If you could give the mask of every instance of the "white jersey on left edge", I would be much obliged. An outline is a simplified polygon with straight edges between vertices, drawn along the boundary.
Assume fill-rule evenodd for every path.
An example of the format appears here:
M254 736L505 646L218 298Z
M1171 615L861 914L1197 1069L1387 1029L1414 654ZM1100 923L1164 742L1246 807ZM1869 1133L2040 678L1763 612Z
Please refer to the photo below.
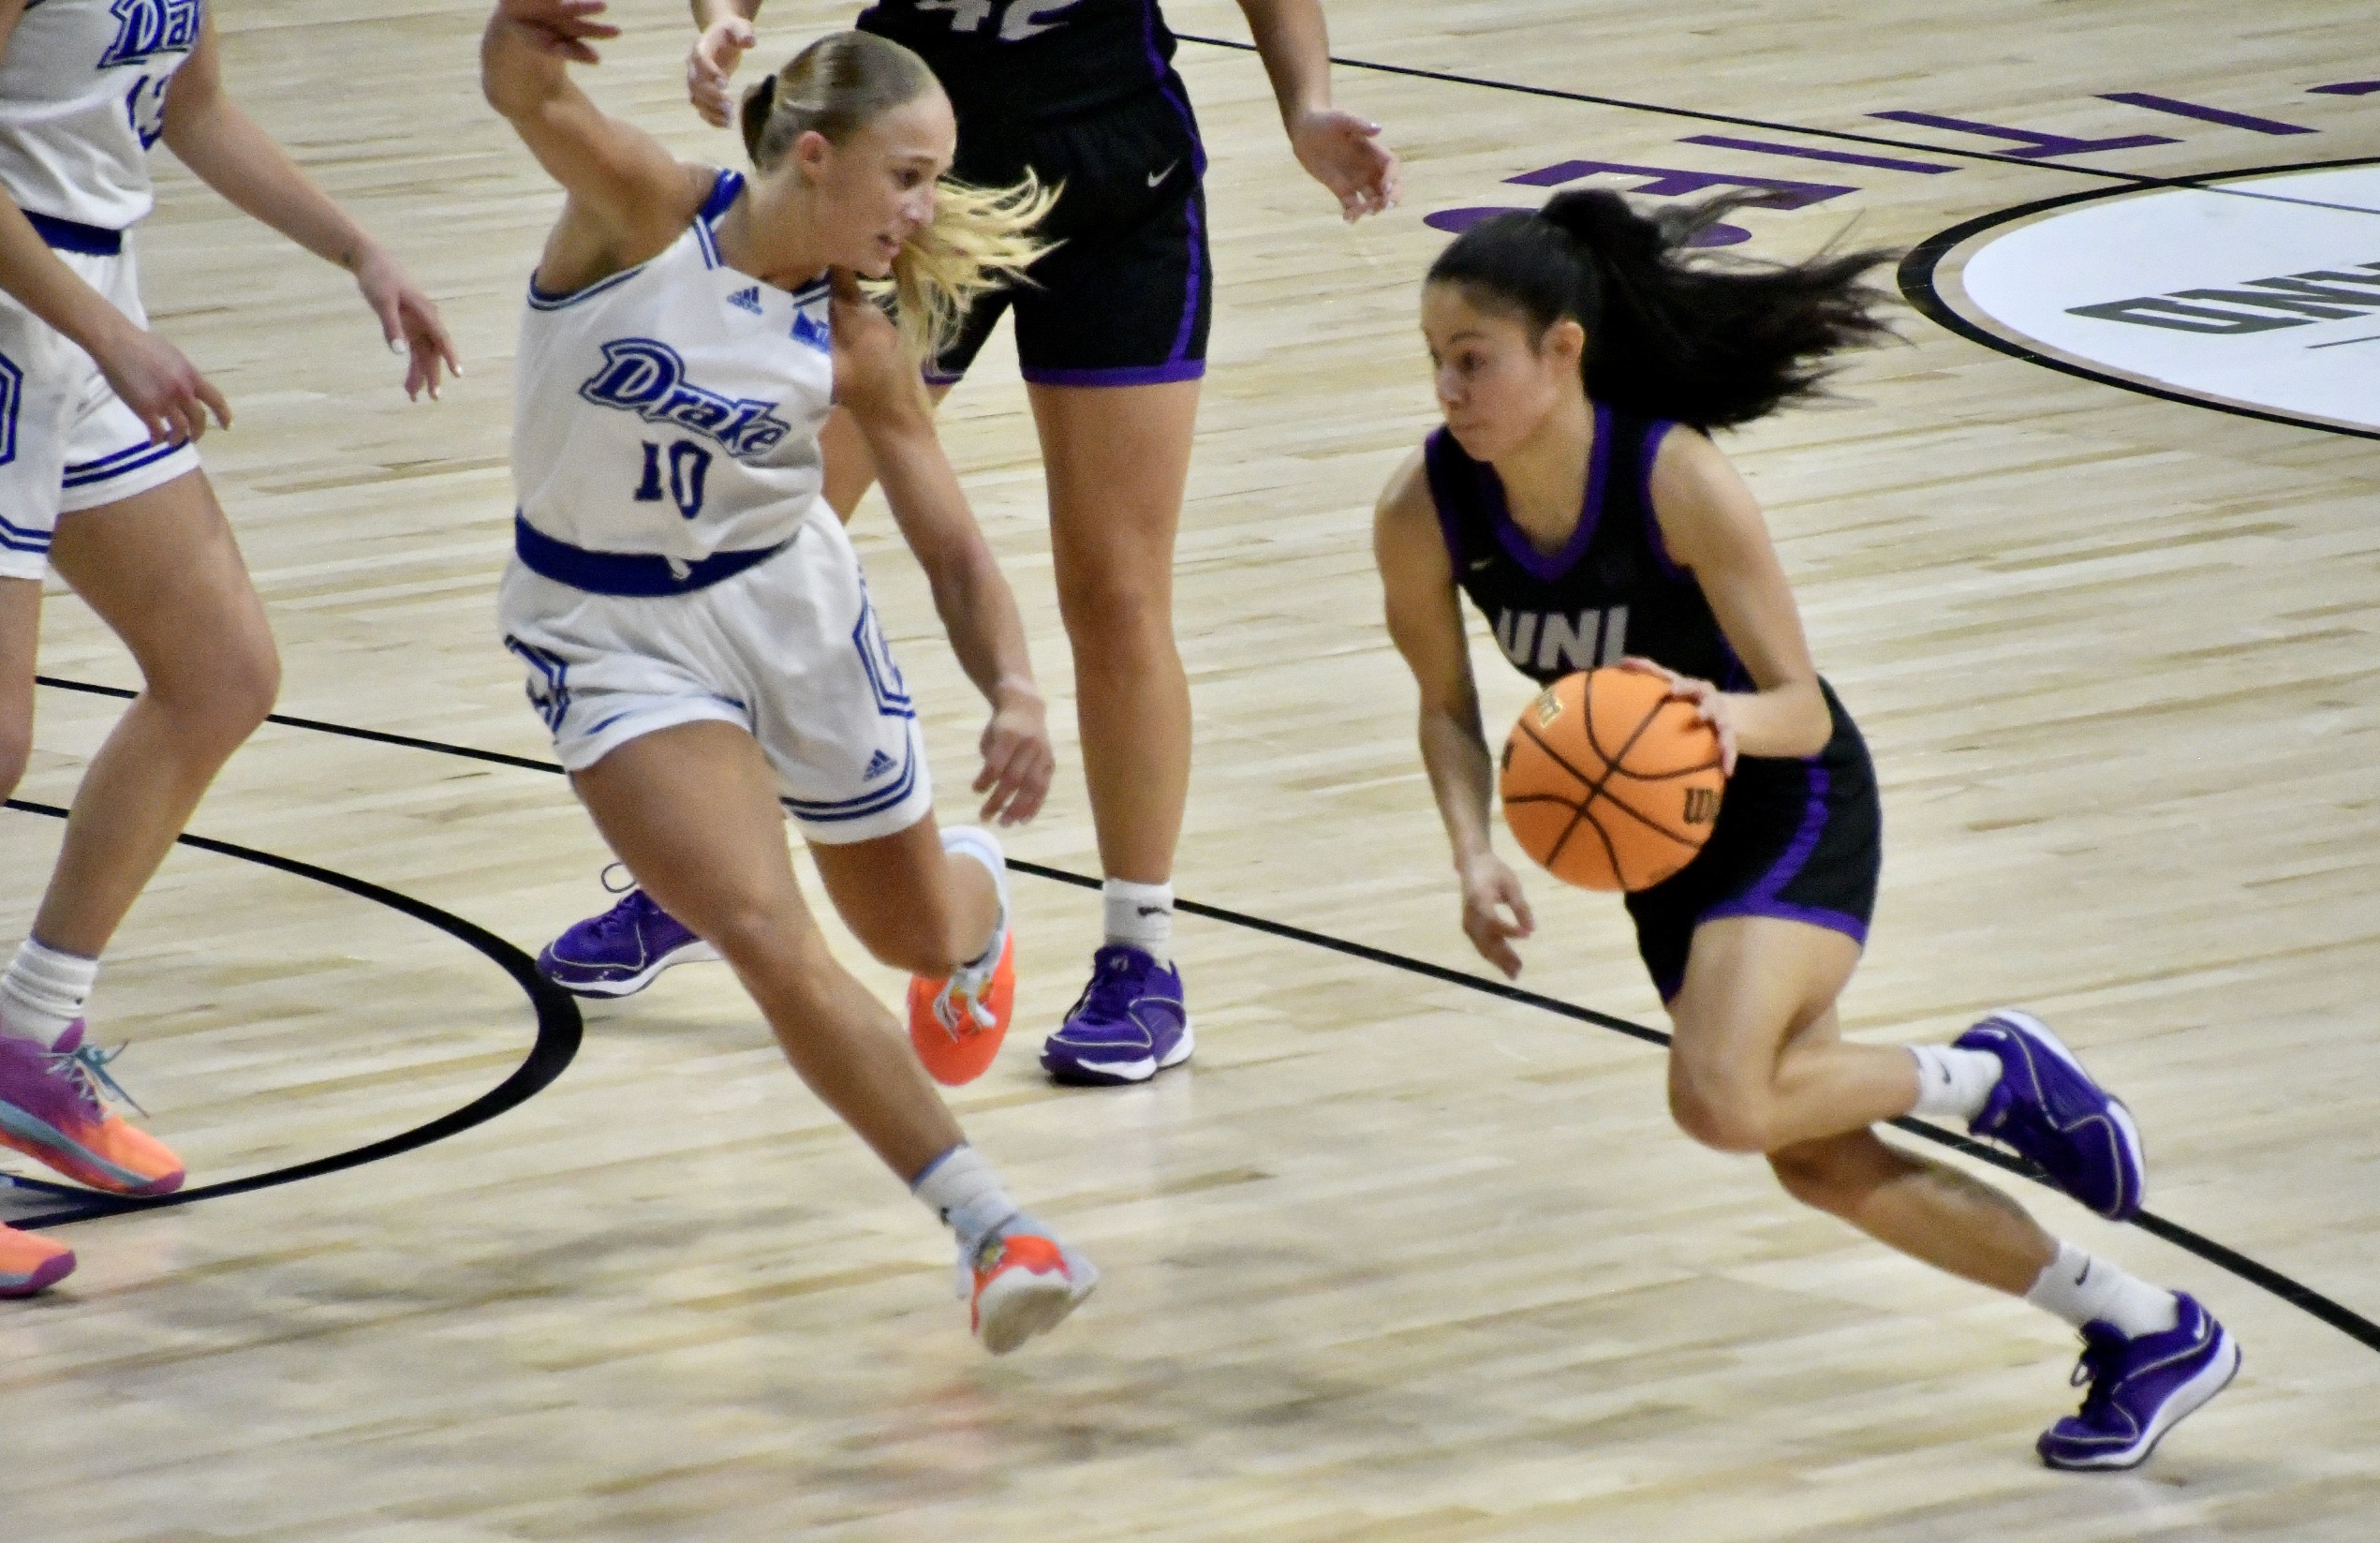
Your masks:
M565 297L531 289L516 363L512 465L520 514L538 532L580 548L696 560L725 551L768 547L792 537L820 495L823 470L817 436L834 403L827 280L790 292L723 265L712 231L743 185L740 175L722 171L703 207L678 240L652 260Z
M20 18L0 59L0 190L25 211L114 230L126 230L148 213L154 202L146 156L162 133L167 87L202 34L202 0L32 0Z

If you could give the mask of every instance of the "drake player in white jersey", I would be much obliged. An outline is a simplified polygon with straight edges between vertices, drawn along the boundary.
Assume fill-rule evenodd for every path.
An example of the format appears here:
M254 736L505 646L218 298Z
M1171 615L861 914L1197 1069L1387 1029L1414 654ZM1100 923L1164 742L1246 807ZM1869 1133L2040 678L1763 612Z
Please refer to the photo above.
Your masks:
M530 285L515 389L516 558L502 585L498 614L577 794L629 873L734 967L797 1072L954 1233L977 1336L996 1355L1055 1325L1092 1290L1097 1271L1021 1210L962 1135L925 1076L963 1081L990 1063L1014 993L1003 856L986 829L937 830L913 707L875 620L856 558L821 491L818 430L836 402L849 406L877 457L894 517L928 575L955 652L994 709L983 741L986 819L1029 818L1045 795L1055 761L1017 609L936 439L917 363L974 291L1039 253L1025 232L1046 201L1026 187L1000 196L937 186L955 150L952 109L922 61L901 46L853 32L822 37L754 91L744 114L752 177L678 163L648 134L602 113L569 78L566 62L595 63L601 0L500 0L482 45L484 91L569 196ZM780 799L803 830L837 912L877 957L912 972L909 1053L890 1016L834 957L801 896L780 832ZM904 334L858 290L856 277L894 278Z
M61 853L29 935L0 974L0 1140L94 1187L136 1195L167 1193L182 1183L182 1165L168 1149L103 1107L99 1090L116 1090L82 1021L100 955L221 765L271 710L279 661L263 611L194 449L210 415L229 425L225 399L171 345L149 332L138 292L130 231L153 204L146 154L161 139L195 174L244 211L352 274L392 347L409 351L407 394L436 388L455 356L432 304L377 243L307 179L223 90L212 9L200 0L0 0L0 794L13 789L28 764L42 580L52 567L128 646L145 686L88 766L75 798ZM0 1296L37 1292L72 1269L72 1254L50 1241L0 1228Z

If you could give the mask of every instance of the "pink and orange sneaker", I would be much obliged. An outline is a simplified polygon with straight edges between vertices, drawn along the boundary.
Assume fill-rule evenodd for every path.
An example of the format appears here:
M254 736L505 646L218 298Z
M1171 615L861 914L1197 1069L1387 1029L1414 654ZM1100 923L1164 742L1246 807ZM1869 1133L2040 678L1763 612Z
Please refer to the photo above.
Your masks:
M71 1273L76 1264L75 1254L64 1246L38 1236L0 1225L0 1298L24 1298L39 1293Z
M1099 1271L1085 1255L1037 1229L1029 1218L1018 1217L982 1241L967 1264L971 1277L970 1327L986 1350L995 1355L1005 1355L1033 1337L1054 1328L1090 1295L1098 1283Z
M162 1195L179 1189L185 1179L182 1162L162 1143L103 1107L102 1093L133 1104L106 1068L118 1052L104 1052L85 1042L85 1023L77 1018L48 1050L36 1042L0 1033L0 1143L38 1160L79 1182L114 1194L141 1196Z

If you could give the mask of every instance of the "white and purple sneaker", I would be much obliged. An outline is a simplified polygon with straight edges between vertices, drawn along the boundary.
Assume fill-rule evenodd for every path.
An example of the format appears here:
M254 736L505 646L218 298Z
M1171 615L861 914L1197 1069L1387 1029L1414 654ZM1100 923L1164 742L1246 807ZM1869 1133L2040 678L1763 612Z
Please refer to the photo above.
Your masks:
M539 954L536 966L542 977L569 993L584 996L622 997L642 991L665 969L680 963L718 960L718 952L648 898L641 888L630 886L609 911L573 925Z
M1116 1085L1146 1082L1160 1071L1189 1060L1194 1043L1178 970L1158 964L1149 953L1130 945L1109 944L1095 952L1091 979L1057 1032L1045 1042L1041 1057L1043 1069L1057 1082L1083 1085Z
M2170 1330L2128 1339L2108 1323L2093 1321L2082 1328L2085 1344L2073 1381L2089 1388L2078 1414L2061 1418L2039 1438L2036 1449L2046 1465L2064 1470L2123 1470L2145 1462L2166 1432L2224 1390L2237 1373L2241 1357L2235 1341L2192 1297L2177 1293L2179 1323Z
M1997 1139L2039 1165L2061 1190L2096 1212L2115 1220L2128 1220L2140 1210L2145 1184L2145 1160L2138 1132L2125 1105L2097 1086L2072 1051L2036 1017L2003 1008L1973 1026L1954 1042L1957 1048L1988 1050L2003 1062L2003 1075L1970 1127L1971 1134Z

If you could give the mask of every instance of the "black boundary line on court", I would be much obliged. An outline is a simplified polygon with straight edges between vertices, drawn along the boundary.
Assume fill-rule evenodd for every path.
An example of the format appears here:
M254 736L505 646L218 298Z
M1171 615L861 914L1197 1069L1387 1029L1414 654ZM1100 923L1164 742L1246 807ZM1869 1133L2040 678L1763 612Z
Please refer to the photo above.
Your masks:
M1598 1027L1666 1048L1670 1034L1606 1013L1407 956L1222 907L1176 898L1177 911L1373 963ZM2284 1274L2168 1220L2143 1210L2130 1224L2225 1269L2375 1350L2380 1350L2380 1325ZM535 976L533 962L510 944L416 900L290 860L185 836L186 842L244 856L347 888L444 926L505 965L540 1003L540 1050L544 1041L547 996L568 998ZM334 723L273 714L267 720L275 724L477 760L554 775L565 773L557 764ZM1948 1130L1911 1117L1890 1122L1901 1131L2047 1186L2047 1179L2032 1165ZM1014 871L1083 889L1099 890L1101 880L1012 856L1007 864ZM38 685L122 699L137 694L126 689L37 675ZM250 1180L168 1198L170 1204L261 1185ZM569 1006L569 1053L575 1053L580 1024L574 1003ZM537 1091L569 1062L567 1053L547 1077L511 1101L517 1103ZM94 1215L138 1208L141 1203L110 1202ZM526 1065L481 1104L511 1089L529 1069ZM347 1166L371 1157L347 1153L347 1159L325 1160L333 1166ZM20 1225L53 1220L33 1217ZM289 1178L311 1174L288 1169Z
M583 1039L583 1019L575 1000L538 976L532 958L514 945L461 917L391 889L305 862L214 838L184 833L177 843L259 865L330 886L388 907L451 936L495 962L522 987L536 1010L537 1035L525 1059L504 1081L462 1108L368 1145L268 1172L154 1197L113 1196L43 1180L16 1180L17 1186L75 1202L58 1209L7 1220L10 1226L38 1231L105 1217L170 1208L293 1183L402 1154L474 1128L523 1104L554 1082L573 1061ZM9 798L6 809L63 819L69 811L55 806ZM113 696L131 696L132 692L45 679L41 683Z
M2065 374L2140 394L2240 417L2348 437L2380 440L2380 431L2336 424L2195 395L2077 363L2041 351L1990 331L1951 306L1940 294L1936 276L1941 263L1955 250L1978 234L2062 206L2125 196L2139 191L2131 187L2086 190L2014 206L1959 223L1922 242L1903 256L1896 278L1903 298L1928 319L1966 338L2011 357ZM2380 164L2380 156L2360 156L2345 160L2302 163L2222 173L2225 177L2262 176L2333 167Z
M2064 161L1788 123L1400 65L1331 55L1331 63L1347 68L1667 116L2022 168L2040 168L2121 183L2136 190L2194 187L2211 181L2282 171L2364 164L2371 158L2359 156L2280 167L2199 172L2167 176L2086 166ZM1257 52L1254 43L1176 32L1177 40L1244 52ZM2311 201L2229 188L2204 189L2274 201L2303 203Z

